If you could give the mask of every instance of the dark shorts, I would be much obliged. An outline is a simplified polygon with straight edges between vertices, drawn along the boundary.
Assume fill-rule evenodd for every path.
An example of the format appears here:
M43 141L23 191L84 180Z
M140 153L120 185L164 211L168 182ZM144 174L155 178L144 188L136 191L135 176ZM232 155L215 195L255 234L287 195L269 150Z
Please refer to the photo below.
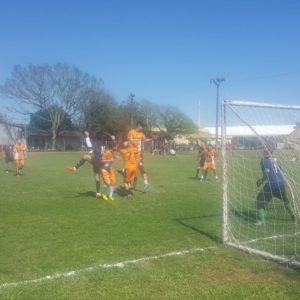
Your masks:
M262 189L257 196L256 201L257 199L257 207L258 209L263 208L265 208L267 205L272 199L274 197L282 201L286 204L289 202L288 197L287 199L286 191L284 186L282 187L271 188L268 183Z
M14 153L5 153L5 161L6 163L13 162L14 159L13 154Z
M199 165L200 167L204 167L205 162L205 158L201 159L200 158Z

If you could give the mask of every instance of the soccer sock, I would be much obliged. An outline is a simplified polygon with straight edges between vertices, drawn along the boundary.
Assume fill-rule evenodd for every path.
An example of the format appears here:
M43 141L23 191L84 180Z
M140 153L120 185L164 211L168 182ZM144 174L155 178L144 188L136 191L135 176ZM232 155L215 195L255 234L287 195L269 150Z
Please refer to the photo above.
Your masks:
M100 181L96 181L96 192L99 193L100 193Z
M132 186L135 190L137 183L137 178L135 177L132 184Z
M288 211L290 213L291 217L295 217L293 208L292 207L290 203L285 203L285 207Z
M115 189L115 186L111 185L109 187L109 196L112 197Z
M204 179L206 179L208 172L208 170L206 170L204 175Z
M86 161L82 158L76 165L76 167L75 165L76 169L80 168L85 162Z
M146 185L148 184L148 180L146 178L144 181L145 186Z
M258 217L259 221L263 222L264 224L265 220L265 209L264 208L260 208L259 210L258 208Z

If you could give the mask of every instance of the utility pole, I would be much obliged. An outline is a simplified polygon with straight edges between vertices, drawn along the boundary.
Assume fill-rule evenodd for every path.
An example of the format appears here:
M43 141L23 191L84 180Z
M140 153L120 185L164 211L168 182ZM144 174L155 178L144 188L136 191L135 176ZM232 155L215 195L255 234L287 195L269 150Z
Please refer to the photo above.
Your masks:
M225 81L225 78L218 78L210 80L210 83L216 85L217 90L216 99L216 123L215 142L216 148L218 145L218 140L219 142L218 136L219 118L219 109L220 111L219 102L219 87L221 83Z
M131 129L133 129L133 108L134 98L135 96L132 92L129 96L130 110L130 117Z

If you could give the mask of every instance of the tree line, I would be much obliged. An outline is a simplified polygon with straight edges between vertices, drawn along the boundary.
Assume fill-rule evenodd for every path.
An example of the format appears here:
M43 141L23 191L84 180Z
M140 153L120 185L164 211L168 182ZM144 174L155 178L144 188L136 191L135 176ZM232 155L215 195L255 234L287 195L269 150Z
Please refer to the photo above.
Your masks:
M131 93L126 100L119 102L103 87L103 82L87 73L81 71L77 67L61 63L51 65L47 64L41 65L31 65L24 67L18 65L14 67L10 76L0 87L1 94L8 99L10 109L16 113L25 114L30 116L29 128L46 130L51 133L53 150L56 145L56 137L60 130L88 130L95 134L99 132L108 132L115 136L124 135L137 121L145 123L145 132L149 134L155 129L157 137L171 139L178 134L192 133L196 131L196 126L193 121L176 107L171 105L163 106L144 99L138 99Z

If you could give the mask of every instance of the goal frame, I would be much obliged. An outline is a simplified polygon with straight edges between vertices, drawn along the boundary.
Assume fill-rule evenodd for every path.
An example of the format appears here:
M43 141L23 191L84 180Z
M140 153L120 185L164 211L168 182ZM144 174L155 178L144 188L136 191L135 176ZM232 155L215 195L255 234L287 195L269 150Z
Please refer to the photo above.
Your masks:
M282 256L275 255L269 252L255 249L248 245L244 241L243 243L236 240L234 238L230 233L230 222L228 212L229 203L228 194L228 172L226 155L227 155L226 143L227 137L226 128L227 124L226 119L227 109L230 108L236 114L233 107L240 106L275 109L292 110L300 110L300 105L294 105L276 104L252 101L244 100L223 100L221 104L221 145L222 161L223 183L222 185L223 189L223 220L222 237L223 243L238 249L248 252L248 253L261 256L267 259L273 260L285 265L297 268L300 268L300 261L286 257ZM249 127L257 137L261 138L252 126ZM246 126L250 125L238 115L236 115ZM251 245L251 240L247 243Z

